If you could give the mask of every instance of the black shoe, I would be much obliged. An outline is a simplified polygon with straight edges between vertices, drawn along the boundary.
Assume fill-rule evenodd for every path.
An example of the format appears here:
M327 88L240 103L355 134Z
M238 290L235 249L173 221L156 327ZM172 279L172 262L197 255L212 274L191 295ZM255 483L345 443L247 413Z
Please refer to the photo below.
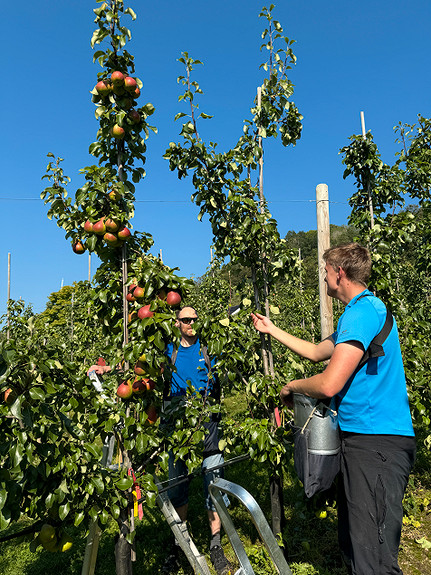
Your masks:
M175 544L170 547L168 555L167 555L161 569L161 573L165 575L177 575L180 568L179 553L179 546Z
M231 575L232 571L232 567L231 565L225 556L223 550L220 546L216 545L210 551L210 557L215 570L218 575Z

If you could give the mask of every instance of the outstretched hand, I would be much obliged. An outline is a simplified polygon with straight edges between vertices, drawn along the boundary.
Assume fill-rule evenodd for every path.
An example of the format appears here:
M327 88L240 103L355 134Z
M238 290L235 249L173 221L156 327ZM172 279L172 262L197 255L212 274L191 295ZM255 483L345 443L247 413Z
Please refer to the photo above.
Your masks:
M111 367L106 365L105 366L97 365L93 365L88 369L87 373L87 377L93 370L96 374L101 375L103 375L108 372L111 371Z
M255 313L251 313L251 317L253 322L254 327L260 332L263 333L270 333L273 326L273 324L271 320L265 316L257 312Z

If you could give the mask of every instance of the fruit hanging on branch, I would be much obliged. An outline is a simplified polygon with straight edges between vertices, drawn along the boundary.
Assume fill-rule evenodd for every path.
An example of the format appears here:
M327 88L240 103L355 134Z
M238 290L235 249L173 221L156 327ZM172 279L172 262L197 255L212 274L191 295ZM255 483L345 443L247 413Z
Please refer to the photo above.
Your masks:
M85 252L85 248L83 244L80 240L77 240L72 243L72 248L75 254L82 254Z

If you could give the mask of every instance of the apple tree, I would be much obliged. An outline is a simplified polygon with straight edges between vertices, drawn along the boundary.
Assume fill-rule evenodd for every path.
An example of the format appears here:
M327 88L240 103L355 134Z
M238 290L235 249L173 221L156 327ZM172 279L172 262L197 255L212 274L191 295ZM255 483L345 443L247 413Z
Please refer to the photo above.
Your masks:
M270 468L273 509L273 531L281 532L282 514L280 464L286 454L282 439L284 431L276 426L273 414L279 401L278 394L279 386L274 383L286 377L294 377L295 368L290 364L276 374L270 340L261 333L260 342L250 324L249 314L252 309L263 309L266 314L278 312L277 306L270 306L270 296L276 284L294 272L296 259L278 234L276 221L269 212L260 182L263 153L262 140L279 135L283 146L295 145L301 134L302 118L291 98L294 88L287 74L297 60L291 48L293 41L284 36L281 24L272 16L272 4L269 9L263 8L260 16L266 19L267 26L262 35L268 58L260 67L267 73L251 110L252 118L244 121L243 134L233 148L226 152L218 152L214 142L206 143L199 134L199 122L210 119L210 115L199 111L197 98L203 92L193 76L194 70L201 62L193 59L185 51L179 59L186 71L178 80L184 87L184 93L178 99L188 105L188 112L177 113L176 119L184 118L181 131L182 143L171 143L165 154L171 169L176 171L180 179L192 172L195 191L191 199L200 207L199 220L206 214L212 227L214 249L220 261L229 256L232 264L240 264L251 271L251 294L246 285L241 298L241 312L230 319L226 313L220 317L218 322L209 317L202 322L201 329L210 353L219 357L218 369L226 374L227 380L246 391L252 416L238 424L228 423L226 427L234 434L225 441L228 452L231 445L242 443L253 457L269 463Z
M136 188L144 176L146 140L150 132L156 129L147 123L155 108L149 103L139 105L143 83L135 74L134 57L124 48L132 33L122 24L123 16L135 17L133 10L125 7L122 0L102 1L94 11L96 26L91 42L96 49L93 59L101 66L92 93L98 127L96 140L88 150L99 162L80 170L84 183L71 197L66 190L72 180L63 172L62 159L50 153L45 178L49 183L40 196L49 206L48 217L56 219L79 258L86 250L97 255L100 261L88 298L82 301L82 319L87 329L98 330L103 343L97 350L115 368L105 380L103 392L94 388L86 376L87 368L97 360L85 354L86 338L81 340L79 353L73 354L78 364L66 354L58 339L45 338L33 319L17 318L15 335L0 342L0 393L12 389L7 402L1 404L2 440L0 450L0 522L2 529L25 514L33 520L36 533L44 522L52 527L41 530L32 544L33 549L41 542L52 550L64 550L63 538L70 527L96 521L103 526L111 517L118 522L120 533L116 549L117 574L131 574L131 550L134 534L132 466L143 495L144 504L155 505L156 490L152 475L156 461L166 461L165 433L158 422L164 388L163 371L166 344L177 337L173 322L175 307L192 285L149 253L153 239L145 232L131 231ZM103 446L111 436L115 438L118 466L101 466ZM199 439L188 432L184 436L184 444L191 450Z

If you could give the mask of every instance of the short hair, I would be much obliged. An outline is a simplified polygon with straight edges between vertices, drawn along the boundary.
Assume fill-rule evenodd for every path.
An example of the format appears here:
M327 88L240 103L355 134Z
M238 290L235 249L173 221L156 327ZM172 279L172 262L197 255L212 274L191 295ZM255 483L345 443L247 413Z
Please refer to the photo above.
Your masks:
M336 272L340 266L343 269L348 280L365 286L366 288L371 272L371 258L368 249L356 243L349 243L327 249L323 255L324 261L332 266Z

